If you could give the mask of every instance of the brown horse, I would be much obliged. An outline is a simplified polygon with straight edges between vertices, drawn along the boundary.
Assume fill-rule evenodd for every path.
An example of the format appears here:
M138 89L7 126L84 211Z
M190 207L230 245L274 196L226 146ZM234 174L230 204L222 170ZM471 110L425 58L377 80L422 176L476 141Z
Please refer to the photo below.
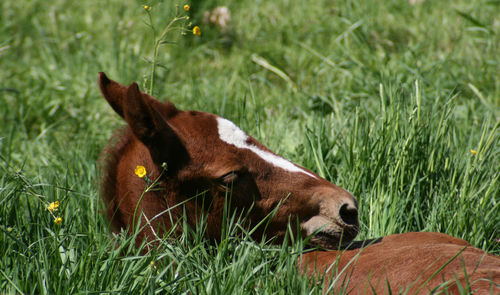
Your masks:
M337 292L343 291L347 294L388 294L392 293L421 294L438 293L447 294L460 294L461 290L469 294L500 294L500 257L491 255L483 251L473 247L466 241L439 233L422 233L413 233L397 234L366 242L363 248L341 251L316 251L305 254L299 259L299 264L308 275L312 276L326 273L326 277L336 281L332 288ZM356 242L358 247L363 242Z
M107 215L114 231L125 229L131 232L138 221L142 227L138 239L152 240L170 230L185 211L188 224L192 226L198 223L201 215L205 217L206 232L208 237L217 239L220 235L225 203L230 199L229 206L233 212L251 209L248 218L248 223L254 225L272 214L265 234L279 241L283 238L289 222L299 222L302 235L312 235L311 242L324 247L336 247L339 241L351 241L358 233L357 202L350 193L320 177L311 171L294 164L280 157L246 134L229 120L204 112L178 110L171 102L163 103L140 91L136 82L127 87L107 78L103 72L99 74L99 84L102 94L114 110L126 121L128 126L116 136L114 142L105 152L105 164L102 196L107 207ZM144 166L150 180L157 180L157 186L143 195L147 183L133 172L138 165ZM253 236L260 238L265 233L257 230ZM166 162L166 170L161 166Z
M282 238L290 221L299 223L303 235L312 235L311 243L336 250L342 236L343 242L351 241L357 234L358 226L356 201L349 193L315 174L276 155L227 120L208 113L178 110L172 103L163 103L140 91L135 83L127 87L111 80L101 73L99 83L103 95L115 111L127 122L128 126L117 135L112 145L105 151L106 161L103 189L103 198L107 207L107 215L115 232L126 228L130 233L136 221L142 226L138 240L144 239L151 240L171 229L184 211L189 224L194 226L203 214L206 218L206 236L217 239L220 235L225 202L229 201L232 210L250 209L249 222L254 225L275 210L266 231L267 236ZM500 277L500 259L470 246L465 241L437 233L409 233L380 238L368 246L356 241L358 249L326 252L317 251L304 254L300 259L300 265L307 274L312 276L326 272L336 281L334 287L336 291L344 290L355 294L370 293L406 292L413 294L419 291L425 293L446 288L448 292L455 293L462 287L477 294L498 292ZM138 164L145 167L148 183L134 172ZM154 189L143 194L146 184L157 181ZM264 233L258 230L254 236L261 237Z

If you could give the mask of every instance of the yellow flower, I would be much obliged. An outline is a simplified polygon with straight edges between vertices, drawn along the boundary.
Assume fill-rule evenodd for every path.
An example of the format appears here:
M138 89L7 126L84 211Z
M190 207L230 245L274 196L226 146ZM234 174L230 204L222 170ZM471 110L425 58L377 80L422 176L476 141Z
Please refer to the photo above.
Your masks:
M60 225L62 222L62 218L60 217L58 217L54 219L54 223L57 225Z
M143 10L149 11L150 10L150 6L146 5L142 7L145 9Z
M184 4L184 9L185 11L189 11L190 7L187 3L185 6Z
M57 201L53 202L51 202L47 207L47 208L50 212L54 212L58 210L59 204L59 202Z
M477 151L472 149L469 151L474 155L478 154L477 153Z
M195 26L193 29L193 34L197 36L201 36L201 28L200 30L199 26Z
M146 174L147 173L145 167L141 165L138 165L135 169L135 173L138 177L143 178Z

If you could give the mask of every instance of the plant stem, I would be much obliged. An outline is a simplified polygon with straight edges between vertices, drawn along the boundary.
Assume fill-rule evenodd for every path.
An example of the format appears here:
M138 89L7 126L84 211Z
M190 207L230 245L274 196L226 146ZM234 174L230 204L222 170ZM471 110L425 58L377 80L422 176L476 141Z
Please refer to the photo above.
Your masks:
M149 94L153 95L156 67L158 57L159 49L159 48L173 24L179 20L185 19L187 17L174 17L165 28L158 39L156 39L156 32L153 26L153 35L155 42L153 57L150 79L150 81ZM151 15L149 14L150 18L151 26L152 24Z

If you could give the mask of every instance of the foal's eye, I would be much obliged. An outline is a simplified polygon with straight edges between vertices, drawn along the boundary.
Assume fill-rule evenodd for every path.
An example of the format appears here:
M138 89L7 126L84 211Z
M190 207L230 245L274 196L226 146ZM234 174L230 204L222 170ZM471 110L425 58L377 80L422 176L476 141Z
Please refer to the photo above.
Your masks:
M234 183L238 180L238 176L239 176L237 171L232 171L228 173L227 173L220 177L220 181L224 184L226 185Z

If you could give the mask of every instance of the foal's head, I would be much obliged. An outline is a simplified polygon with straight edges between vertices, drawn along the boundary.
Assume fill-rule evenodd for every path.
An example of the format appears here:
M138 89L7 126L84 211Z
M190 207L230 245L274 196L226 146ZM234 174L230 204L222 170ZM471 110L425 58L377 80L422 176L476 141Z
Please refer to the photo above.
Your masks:
M171 103L163 103L140 91L136 82L127 87L111 80L102 72L98 78L101 91L111 107L127 122L128 127L119 140L106 152L111 156L105 171L103 195L108 211L108 216L115 230L133 227L135 213L139 212L142 224L148 224L140 235L148 239L159 232L167 231L184 211L191 226L199 221L201 215L205 215L207 235L216 239L220 236L222 219L225 205L232 210L250 210L248 216L250 224L257 224L267 216L271 216L265 234L269 237L283 238L289 222L294 226L298 222L303 235L311 235L312 243L326 247L334 247L340 241L351 241L358 233L357 203L353 196L343 189L329 182L312 172L278 156L248 135L229 120L204 112L179 110ZM145 166L151 180L159 178L158 189L147 193L141 198L145 185L144 181L134 174L134 168L138 165ZM263 231L256 231L254 235L259 238ZM168 167L161 173L163 162Z

